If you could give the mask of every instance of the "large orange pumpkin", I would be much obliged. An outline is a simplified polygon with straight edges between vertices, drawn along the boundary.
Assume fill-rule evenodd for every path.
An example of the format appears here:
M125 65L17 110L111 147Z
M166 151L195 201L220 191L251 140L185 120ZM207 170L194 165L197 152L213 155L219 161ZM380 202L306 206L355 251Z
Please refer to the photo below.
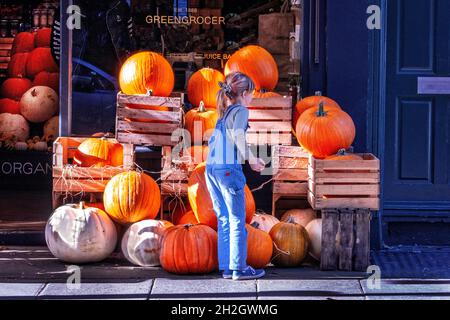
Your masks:
M353 160L362 160L364 159L360 156L356 154L348 152L344 149L340 149L337 154L328 157L324 160L336 161Z
M199 222L208 225L217 231L217 219L215 215L211 198L206 185L205 173L206 165L207 164L203 163L198 165L191 175L188 182L188 198L193 211ZM246 216L246 223L250 223L256 210L253 196L248 186L245 186Z
M203 141L208 139L215 127L218 119L218 112L214 109L206 109L202 103L198 109L193 109L186 113L185 118L185 126L186 130L190 133L191 140L193 144L198 145L202 145Z
M33 86L47 86L51 88L57 92L58 94L59 90L59 73L55 72L56 73L52 73L45 71L41 71L43 72L38 73L34 79L33 82Z
M162 242L162 246L160 256L160 261L163 269L169 272L177 274L196 274L209 273L218 269L218 252L217 243L218 239L216 231L209 227L204 225L180 225L168 229L165 234Z
M298 120L303 113L307 110L311 108L316 108L322 101L326 106L331 107L335 107L339 109L341 109L341 108L336 101L327 97L323 96L321 92L319 91L313 96L307 97L297 102L297 103L294 110L293 121L293 128L296 128L296 125Z
M149 176L143 173L139 173L134 171L129 171L117 175L110 180L107 185L104 192L103 201L106 211L116 222L123 224L133 223L147 219L153 219L158 215L160 207L160 190L156 182Z
M29 57L30 53L17 53L12 56L10 61L8 65L8 76L12 78L25 78L27 75L27 64Z
M35 47L50 47L51 43L51 28L44 28L40 29L36 32L34 40Z
M20 114L20 104L18 101L6 98L2 99L0 99L0 114L3 113L16 114Z
M303 261L308 253L309 243L309 238L306 230L303 226L290 222L281 222L273 227L270 232L270 236L273 240L274 246L272 263L276 266L287 267L292 267L299 266Z
M345 112L334 107L329 107L320 102L319 108L312 108L304 112L297 123L296 130L296 136L301 146L315 157L321 159L337 153L341 149L348 149L352 144L355 138L356 131L354 123L351 117Z
M206 108L216 108L217 102L217 94L220 89L219 82L225 82L225 77L221 72L211 68L203 68L192 75L188 83L187 90L190 102L196 107L200 106L200 103L203 102Z
M260 46L250 45L239 50L230 57L225 67L225 76L229 75L230 73L239 71L249 76L255 84L257 90L265 90L270 91L274 90L277 85L279 77L278 68L275 60L269 52Z
M248 238L247 243L247 264L255 268L262 268L270 263L273 252L273 243L271 238L268 234L249 225L246 225L247 234Z
M15 55L16 53L20 53L31 52L34 48L35 36L33 33L27 32L22 32L18 34L17 34L14 40L11 51L11 55Z
M7 98L19 101L25 92L27 92L32 86L32 82L29 80L25 78L10 78L5 81L2 85L0 89L0 94L3 98Z
M51 53L51 48L36 48L31 52L27 62L26 71L27 69L27 74L29 78L34 78L38 74L43 71L52 72L58 72L59 68L54 59Z
M81 143L78 147L75 153L74 158L74 162L78 165L84 167L102 167L110 165L115 166L121 166L123 163L123 146L119 143L115 143L111 142L104 138L100 139L96 138L88 138Z
M133 55L126 60L120 71L119 80L121 91L125 94L131 95L142 94L146 94L151 91L152 95L166 97L172 93L174 86L174 73L170 64L163 56L154 52L144 51Z

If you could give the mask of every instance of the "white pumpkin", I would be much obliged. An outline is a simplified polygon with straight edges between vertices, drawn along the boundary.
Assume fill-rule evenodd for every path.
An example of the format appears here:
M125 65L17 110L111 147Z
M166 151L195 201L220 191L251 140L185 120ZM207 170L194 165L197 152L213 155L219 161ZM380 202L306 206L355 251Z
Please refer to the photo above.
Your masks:
M20 115L7 113L2 113L0 116L0 140L6 140L16 137L17 141L24 142L28 139L30 132L30 128L28 123L24 117Z
M302 226L305 227L313 220L317 218L317 214L316 213L313 209L309 208L307 209L293 209L286 212L284 214L281 219L282 222L287 222L291 217L293 222Z
M161 243L164 232L169 228L173 226L173 224L167 221L149 220L143 220L130 226L123 236L121 244L122 252L126 259L130 262L136 265L145 267L156 266L160 266L160 255Z
M22 97L20 101L21 114L29 121L33 123L41 123L46 121L53 117L58 111L59 105L58 95L52 88L44 86L36 86L27 91Z
M258 213L254 215L250 224L257 229L258 229L267 233L269 233L273 226L279 223L281 221L274 216L268 214L262 213Z
M105 212L100 209L91 207L85 207L83 202L78 205L72 204L59 207L52 215L47 223L45 231L45 236L48 248L55 257L65 262L78 264L98 262L103 260L109 256L115 249L117 242L117 231L115 225Z
M47 151L48 151L48 146L46 142L42 141L37 141L39 142L34 143L33 150L38 151L42 151L40 152Z
M315 259L320 261L321 254L322 234L322 219L315 219L308 223L306 227L310 240L310 247L309 252L311 256Z
M53 117L45 123L44 128L44 140L48 140L51 138L56 139L59 135L59 116L55 116Z
M22 151L26 151L28 148L28 144L25 142L17 142L15 145L15 150Z

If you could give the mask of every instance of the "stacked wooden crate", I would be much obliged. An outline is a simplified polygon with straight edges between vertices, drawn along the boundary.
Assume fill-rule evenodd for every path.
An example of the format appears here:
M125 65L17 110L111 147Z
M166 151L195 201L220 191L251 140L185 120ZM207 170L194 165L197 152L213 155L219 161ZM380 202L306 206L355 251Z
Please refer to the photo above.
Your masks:
M369 265L370 243L370 221L371 211L379 210L380 178L380 162L373 154L360 154L362 160L322 160L310 157L308 170L309 174L308 189L308 199L312 207L317 210L322 210L322 239L321 270L365 271Z
M181 135L173 137L174 132L182 128L183 120L183 108L184 94L180 93L175 93L168 97L160 97L148 95L126 95L119 92L117 100L116 131L116 139L122 143L127 143L135 145L156 146L174 146L179 142Z
M260 145L292 145L292 97L288 96L289 97L281 97L261 98L253 99L249 108L249 125L250 127L247 132L247 141L249 144Z
M14 39L15 38L0 38L0 78L6 78L8 73L8 66L10 59L12 46Z
M75 165L74 160L75 153L78 147L86 138L74 138L60 137L54 142L53 149L53 207L56 208L61 205L67 203L72 203L80 200L77 198L87 199L87 201L93 201L89 199L95 199L101 201L101 197L108 182L117 174L124 172L133 168L134 164L134 147L130 144L123 144L123 166L119 167L80 167ZM107 139L116 142L118 142L114 139Z
M273 182L272 215L276 216L279 215L277 203L280 199L287 198L302 199L306 200L308 191L308 153L300 147L292 146L274 146L272 150Z

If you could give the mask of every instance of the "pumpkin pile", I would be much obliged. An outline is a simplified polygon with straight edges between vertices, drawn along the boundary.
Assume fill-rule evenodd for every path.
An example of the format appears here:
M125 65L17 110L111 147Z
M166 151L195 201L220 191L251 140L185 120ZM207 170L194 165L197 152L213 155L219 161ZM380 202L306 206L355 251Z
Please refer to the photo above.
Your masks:
M58 124L59 100L58 96L59 88L59 68L51 54L50 44L51 34L51 28L43 28L34 33L28 32L19 33L14 40L11 52L11 59L8 65L8 77L0 87L0 141L1 145L10 149L47 151L51 147L51 143L58 135ZM40 142L36 147L36 135ZM47 147L43 149L43 143L47 143Z

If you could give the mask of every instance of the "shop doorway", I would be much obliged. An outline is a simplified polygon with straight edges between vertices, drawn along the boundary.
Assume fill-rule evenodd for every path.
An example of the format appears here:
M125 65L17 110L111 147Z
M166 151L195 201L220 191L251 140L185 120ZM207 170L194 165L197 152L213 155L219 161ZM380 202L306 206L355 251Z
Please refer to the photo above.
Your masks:
M395 1L383 1L385 5L386 22L381 43L385 43L386 64L380 63L382 72L386 78L381 80L381 107L378 139L379 153L383 160L383 195L382 234L383 244L391 246L401 245L412 246L419 245L432 247L449 245L450 189L450 8L450 2L445 0L399 0Z

